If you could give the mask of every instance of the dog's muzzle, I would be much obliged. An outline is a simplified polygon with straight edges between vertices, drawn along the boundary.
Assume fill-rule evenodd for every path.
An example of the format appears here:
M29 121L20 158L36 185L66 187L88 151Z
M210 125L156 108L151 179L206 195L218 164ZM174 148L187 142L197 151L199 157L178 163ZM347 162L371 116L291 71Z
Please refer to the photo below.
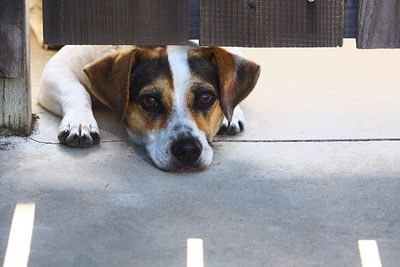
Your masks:
M200 142L200 141L193 137L184 137L186 138L181 138L175 141L171 146L171 150L172 154L177 161L181 164L187 167L190 167L194 165L197 161L202 153L203 148L201 143Z
M163 131L158 132L151 136L146 142L146 146L150 156L158 168L167 171L184 171L203 170L211 164L213 156L213 151L204 133L195 128L195 125L183 125L170 125Z

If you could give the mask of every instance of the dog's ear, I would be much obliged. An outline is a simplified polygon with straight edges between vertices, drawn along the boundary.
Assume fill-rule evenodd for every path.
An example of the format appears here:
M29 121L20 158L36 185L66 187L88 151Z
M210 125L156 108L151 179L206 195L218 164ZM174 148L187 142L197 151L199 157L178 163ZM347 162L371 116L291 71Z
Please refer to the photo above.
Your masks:
M221 48L215 47L208 48L213 60L217 67L219 80L221 105L223 111L228 121L231 121L234 109L239 103L247 97L254 88L258 80L261 70L259 65L242 57L232 54Z
M128 107L130 88L130 78L132 69L137 62L136 55L136 49L132 48L133 49L124 49L99 59L92 63L86 66L83 70L89 81L89 89L94 96L113 111L117 116L119 122L123 121Z

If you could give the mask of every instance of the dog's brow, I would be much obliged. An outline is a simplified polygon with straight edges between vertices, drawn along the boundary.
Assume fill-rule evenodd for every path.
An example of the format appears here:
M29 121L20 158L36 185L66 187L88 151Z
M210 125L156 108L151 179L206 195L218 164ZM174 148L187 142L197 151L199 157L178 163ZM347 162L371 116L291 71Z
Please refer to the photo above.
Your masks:
M138 95L138 96L148 93L157 93L161 95L163 93L164 89L159 86L153 85L148 85L150 86L146 86L141 89Z
M206 58L194 56L190 57L189 58L189 64L192 75L211 84L215 89L219 88L218 83L219 85L218 72L216 66L213 64L211 58Z
M191 87L192 90L197 91L205 91L210 90L215 91L215 88L210 84L206 82L194 82Z
M142 58L138 64L133 70L131 76L131 85L130 92L133 99L137 97L141 89L154 83L163 76L167 79L172 79L167 56L160 56L162 57L154 58L151 57L147 58Z

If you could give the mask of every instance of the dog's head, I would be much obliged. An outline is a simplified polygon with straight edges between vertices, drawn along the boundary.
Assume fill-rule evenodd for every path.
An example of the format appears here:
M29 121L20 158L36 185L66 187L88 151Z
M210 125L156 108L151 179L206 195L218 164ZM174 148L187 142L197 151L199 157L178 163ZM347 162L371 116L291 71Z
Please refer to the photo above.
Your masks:
M252 90L257 82L260 71L259 65L217 47L203 48L190 48L186 46L170 46L164 49L133 48L119 51L100 59L85 67L84 71L89 79L90 89L97 98L115 112L119 120L124 122L132 139L145 145L151 158L158 167L164 170L197 169L205 168L211 164L213 156L211 141L218 131L224 116L230 121L234 109Z

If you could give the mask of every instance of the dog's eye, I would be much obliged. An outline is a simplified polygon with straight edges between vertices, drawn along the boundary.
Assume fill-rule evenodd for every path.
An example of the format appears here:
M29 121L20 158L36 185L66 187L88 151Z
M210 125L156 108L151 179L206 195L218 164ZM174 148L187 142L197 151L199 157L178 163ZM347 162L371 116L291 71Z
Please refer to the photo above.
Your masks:
M147 108L153 108L158 106L158 104L157 100L153 97L149 96L145 96L144 98L143 96L143 102L142 100L143 105Z
M161 112L162 108L162 105L158 96L150 94L146 95L142 95L144 96L140 97L139 102L143 109L150 112Z
M216 98L214 94L211 92L204 92L200 94L199 94L196 99L196 106L198 109L202 109L202 110L210 108L215 102Z

